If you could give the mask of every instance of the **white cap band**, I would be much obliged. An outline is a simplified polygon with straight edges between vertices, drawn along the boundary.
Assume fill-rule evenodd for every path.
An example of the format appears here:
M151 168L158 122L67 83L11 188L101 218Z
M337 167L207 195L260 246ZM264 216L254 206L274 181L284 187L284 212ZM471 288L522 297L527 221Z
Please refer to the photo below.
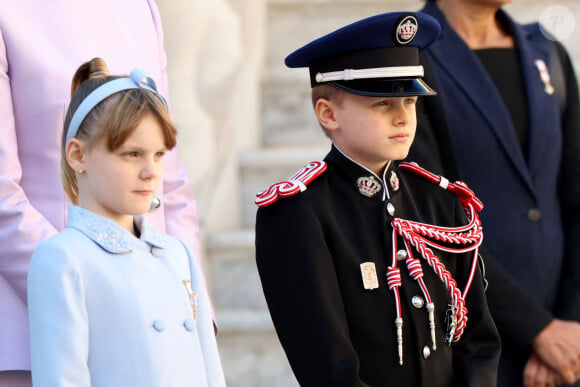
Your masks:
M418 66L409 66L387 67L363 69L358 70L352 69L346 69L341 71L337 71L321 73L317 73L315 78L318 83L342 80L370 79L377 78L389 78L420 77L424 75L424 67L420 65Z

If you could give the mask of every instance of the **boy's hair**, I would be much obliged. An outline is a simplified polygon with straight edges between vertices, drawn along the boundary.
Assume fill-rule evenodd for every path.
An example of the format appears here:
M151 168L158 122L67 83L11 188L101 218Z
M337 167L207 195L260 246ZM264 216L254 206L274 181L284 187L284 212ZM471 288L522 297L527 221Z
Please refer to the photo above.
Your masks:
M334 103L339 106L341 106L344 98L344 92L330 85L326 84L317 85L311 88L311 99L313 107L315 108L316 104L319 99L325 99ZM331 138L330 131L326 128L320 123L319 123L325 135L329 138Z
M143 88L134 88L120 91L106 98L95 106L86 116L74 137L84 141L88 150L94 149L98 145L103 143L110 152L119 148L134 131L145 116L152 114L157 120L163 132L165 146L169 150L175 147L177 134L176 129L170 118L164 103L156 92ZM104 60L100 58L95 58L80 66L75 73L72 81L71 90L72 97L65 118L61 144L61 176L64 190L73 204L78 204L78 184L75 172L66 160L67 134L72 118L79 106L91 92L108 82L123 77L111 76Z

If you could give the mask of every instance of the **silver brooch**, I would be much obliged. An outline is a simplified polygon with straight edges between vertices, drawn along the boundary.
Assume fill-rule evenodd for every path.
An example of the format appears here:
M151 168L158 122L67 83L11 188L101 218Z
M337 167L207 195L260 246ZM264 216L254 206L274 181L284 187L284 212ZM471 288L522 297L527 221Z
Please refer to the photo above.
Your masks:
M366 177L359 177L357 180L357 185L360 193L365 196L369 197L373 197L376 193L380 192L382 188L380 183L372 176Z

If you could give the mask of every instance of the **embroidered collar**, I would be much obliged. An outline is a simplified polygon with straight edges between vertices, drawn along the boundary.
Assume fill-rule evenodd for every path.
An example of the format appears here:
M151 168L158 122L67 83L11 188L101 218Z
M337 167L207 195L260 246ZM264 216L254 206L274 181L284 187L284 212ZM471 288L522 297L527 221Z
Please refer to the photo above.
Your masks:
M139 239L110 219L96 214L88 210L71 204L68 209L68 218L66 227L77 229L88 237L109 253L118 254L127 253L132 251L139 240L157 248L165 248L166 244L165 235L151 227L143 215L135 216L135 224L141 234Z
M383 201L391 199L392 193L391 188L387 181L387 176L391 176L389 171L393 171L394 162L389 161L384 170L382 176L382 178L368 168L354 160L347 155L333 143L331 151L327 157L327 159L334 160L342 164L341 170L349 175L349 178L356 182L361 176L372 176L382 185L381 194L383 195L375 195L378 197L382 196L381 200Z

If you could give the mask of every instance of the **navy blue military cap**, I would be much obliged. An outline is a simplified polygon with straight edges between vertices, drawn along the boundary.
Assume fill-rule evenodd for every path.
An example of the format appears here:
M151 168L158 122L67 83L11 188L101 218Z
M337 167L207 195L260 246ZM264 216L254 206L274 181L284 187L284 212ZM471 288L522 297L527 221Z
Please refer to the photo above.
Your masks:
M290 68L308 67L310 71L311 86L329 84L346 92L366 96L395 96L432 95L436 94L421 78L423 74L423 68L419 63L419 52L429 46L439 35L441 28L437 20L430 16L419 12L392 12L369 17L348 25L317 39L286 56L285 63Z

